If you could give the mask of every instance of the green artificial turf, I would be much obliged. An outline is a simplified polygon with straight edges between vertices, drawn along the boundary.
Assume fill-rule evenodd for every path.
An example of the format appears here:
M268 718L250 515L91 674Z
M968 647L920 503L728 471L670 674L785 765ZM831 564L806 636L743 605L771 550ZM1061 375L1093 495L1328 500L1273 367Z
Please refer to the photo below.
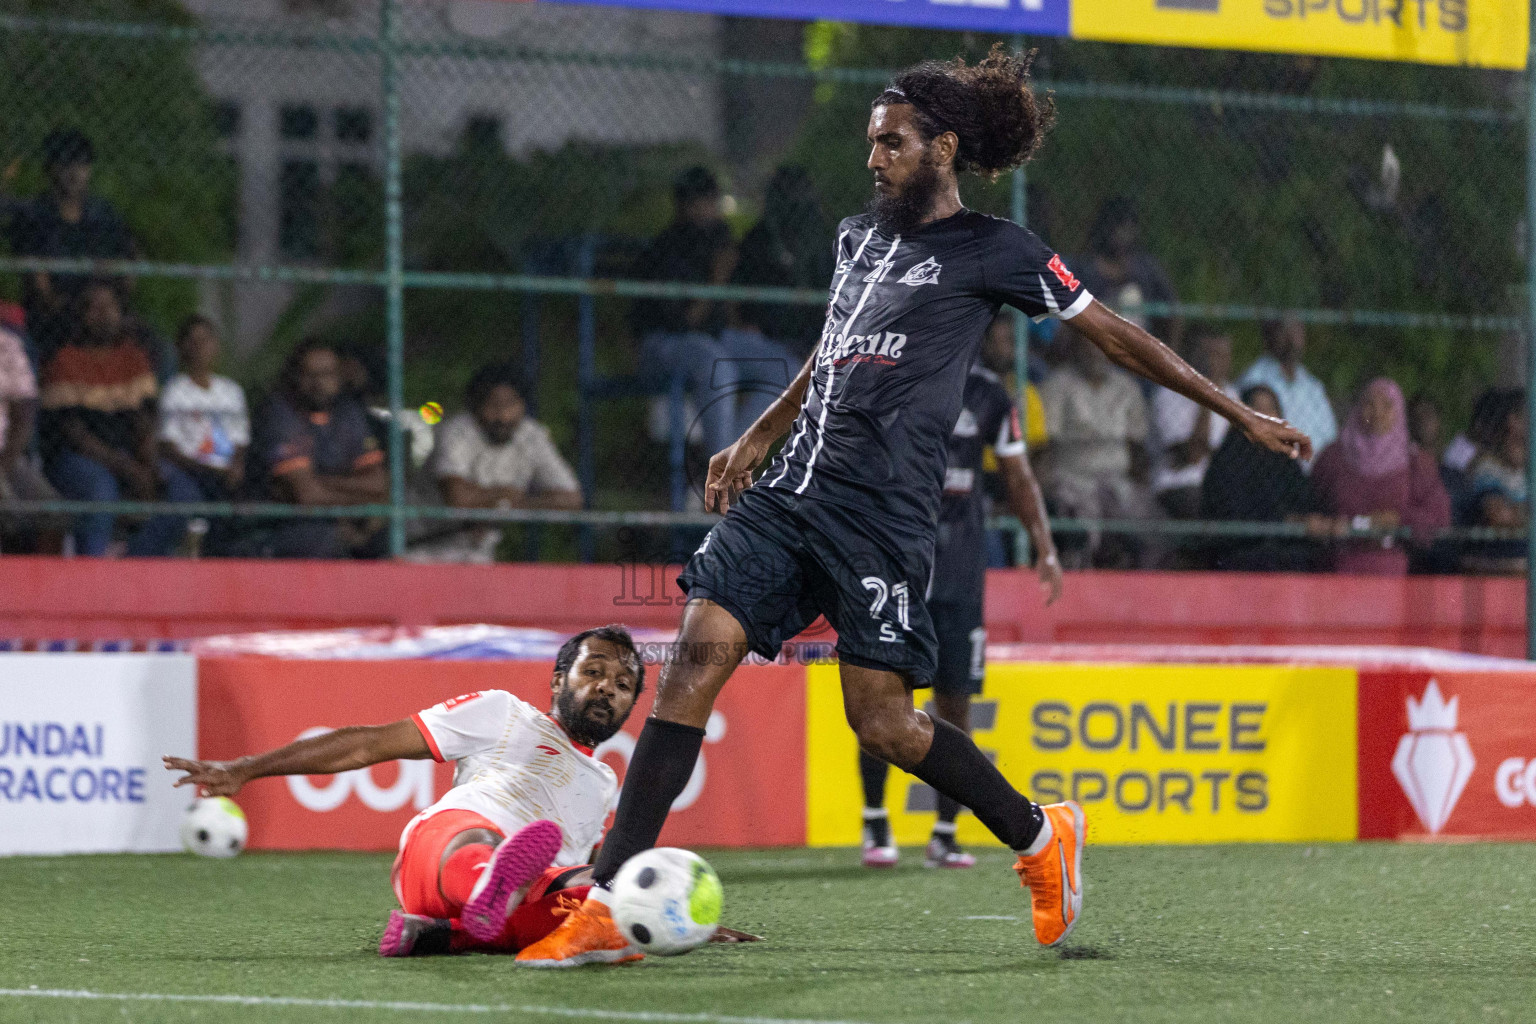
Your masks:
M254 1004L106 1000L0 995L0 1021L217 1021L590 1020L667 1022L693 1013L701 1023L725 1017L902 1024L924 1022L1536 1021L1536 845L1368 845L1089 848L1087 904L1081 925L1062 952L1034 944L1025 899L1001 853L984 852L975 871L926 872L915 849L895 872L867 872L850 850L716 852L709 856L724 881L726 923L765 935L768 941L618 967L535 973L491 955L385 961L375 954L377 938L392 902L383 855L250 854L228 863L165 855L0 859L0 989L128 994L209 994L263 997ZM278 1004L281 997L507 1008L485 1011Z

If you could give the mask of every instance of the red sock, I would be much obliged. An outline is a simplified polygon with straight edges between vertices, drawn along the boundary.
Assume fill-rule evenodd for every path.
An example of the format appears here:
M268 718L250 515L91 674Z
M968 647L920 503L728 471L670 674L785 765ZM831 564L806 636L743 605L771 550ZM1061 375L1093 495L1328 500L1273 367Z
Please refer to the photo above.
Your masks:
M509 915L507 923L497 943L510 950L521 950L544 938L561 923L571 907L578 906L586 899L590 886L579 886L557 891L535 900L525 900Z
M509 916L501 934L490 943L477 941L461 925L457 918L453 920L450 950L455 953L472 952L515 953L545 937L557 927L572 907L580 905L586 898L590 886L578 886L546 895L536 899L525 899Z
M494 848L487 844L468 844L453 852L442 866L439 878L440 890L452 909L454 918L469 899L474 887L491 858Z

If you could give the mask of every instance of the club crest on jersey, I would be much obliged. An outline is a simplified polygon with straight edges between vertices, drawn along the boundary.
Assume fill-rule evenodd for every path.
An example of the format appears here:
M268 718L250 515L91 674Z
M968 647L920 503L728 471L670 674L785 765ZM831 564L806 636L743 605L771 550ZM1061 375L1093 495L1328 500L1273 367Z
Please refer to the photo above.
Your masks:
M931 257L911 267L902 278L900 283L912 287L931 284L937 284L942 267L934 258Z

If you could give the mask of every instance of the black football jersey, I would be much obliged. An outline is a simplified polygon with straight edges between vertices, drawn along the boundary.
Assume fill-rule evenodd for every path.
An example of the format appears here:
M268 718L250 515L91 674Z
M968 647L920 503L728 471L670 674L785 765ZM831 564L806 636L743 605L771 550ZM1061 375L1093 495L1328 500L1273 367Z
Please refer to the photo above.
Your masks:
M1056 253L1029 231L1006 220L964 210L901 235L886 232L867 214L845 219L839 228L830 302L805 402L782 450L757 485L788 491L807 500L842 504L887 531L931 540L938 518L950 437L962 407L966 380L988 326L1004 303L1038 320L1054 315L1068 320L1088 306L1091 296Z
M1016 408L998 376L980 365L973 367L966 380L962 408L949 439L948 454L937 529L933 574L928 593L929 601L981 604L985 572L985 499L983 481L985 454L989 447L999 457L1021 456L1026 448Z

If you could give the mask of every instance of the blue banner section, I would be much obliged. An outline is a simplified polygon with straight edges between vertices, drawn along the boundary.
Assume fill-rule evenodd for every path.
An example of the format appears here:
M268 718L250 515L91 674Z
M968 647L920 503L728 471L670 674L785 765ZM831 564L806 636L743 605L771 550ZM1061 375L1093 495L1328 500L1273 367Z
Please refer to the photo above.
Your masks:
M634 8L671 9L740 16L893 24L997 33L1066 36L1070 30L1070 0L579 0L583 3ZM542 0L554 3L574 3L578 0Z

